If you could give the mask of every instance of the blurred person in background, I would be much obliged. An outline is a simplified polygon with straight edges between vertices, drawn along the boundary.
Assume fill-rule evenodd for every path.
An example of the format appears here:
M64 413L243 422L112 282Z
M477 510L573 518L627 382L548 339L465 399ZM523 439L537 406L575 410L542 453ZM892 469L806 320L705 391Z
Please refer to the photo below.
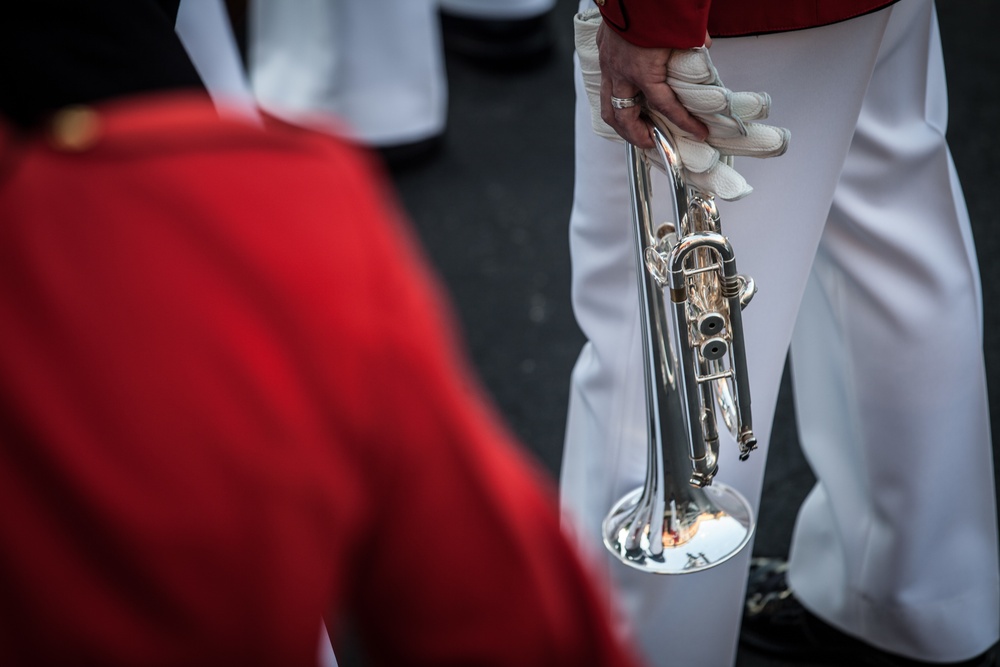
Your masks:
M460 352L440 290L366 153L330 135L216 111L174 31L174 18L148 0L42 0L13 7L0 30L0 369L0 663L108 665L317 665L317 622L325 616L336 637L348 617L372 665L636 665L614 636L591 580L560 531L552 491L494 414Z
M446 132L448 88L443 47L495 68L524 67L542 61L552 47L548 20L555 0L317 0L307 3L289 3L282 0L248 0L246 55L253 91L262 109L298 124L331 113L343 119L356 139L381 151L391 164L407 164L433 154Z

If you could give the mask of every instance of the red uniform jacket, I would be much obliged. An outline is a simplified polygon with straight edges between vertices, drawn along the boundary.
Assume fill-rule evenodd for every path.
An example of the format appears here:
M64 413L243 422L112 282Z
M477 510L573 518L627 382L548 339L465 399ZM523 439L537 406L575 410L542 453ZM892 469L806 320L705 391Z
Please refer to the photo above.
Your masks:
M611 634L603 606L560 530L551 490L497 422L459 358L436 289L357 150L333 140L284 126L265 131L219 119L203 99L107 106L99 115L71 114L60 132L25 139L0 130L0 665L315 665L321 618L350 614L376 665L632 665Z
M596 0L606 23L633 44L645 47L692 48L703 45L706 32L713 37L726 37L787 31L820 26L852 18L892 4L896 0Z

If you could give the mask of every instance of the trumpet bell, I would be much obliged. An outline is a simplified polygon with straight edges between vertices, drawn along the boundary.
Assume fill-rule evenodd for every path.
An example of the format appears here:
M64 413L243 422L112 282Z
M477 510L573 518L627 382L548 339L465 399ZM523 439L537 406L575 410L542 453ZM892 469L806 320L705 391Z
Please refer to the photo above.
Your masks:
M686 492L682 497L668 498L661 509L655 499L639 488L626 495L612 508L603 525L604 545L624 563L636 569L655 574L688 574L714 567L739 553L748 543L753 533L754 523L751 507L741 494L729 486L716 482L711 486Z

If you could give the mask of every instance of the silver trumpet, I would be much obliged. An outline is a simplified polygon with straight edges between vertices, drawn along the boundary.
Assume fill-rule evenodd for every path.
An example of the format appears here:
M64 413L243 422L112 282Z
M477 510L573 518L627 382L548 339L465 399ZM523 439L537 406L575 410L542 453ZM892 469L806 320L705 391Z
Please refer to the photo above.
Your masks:
M747 500L733 488L712 480L718 468L718 416L736 438L743 461L755 447L741 312L756 291L752 279L737 273L733 248L720 231L720 218L712 198L685 183L675 145L667 130L654 126L655 155L672 182L675 222L654 223L652 209L651 159L640 148L627 144L643 341L648 437L648 461L645 483L619 500L602 523L605 546L627 565L648 572L667 574L693 573L722 563L747 545L754 529L753 513Z

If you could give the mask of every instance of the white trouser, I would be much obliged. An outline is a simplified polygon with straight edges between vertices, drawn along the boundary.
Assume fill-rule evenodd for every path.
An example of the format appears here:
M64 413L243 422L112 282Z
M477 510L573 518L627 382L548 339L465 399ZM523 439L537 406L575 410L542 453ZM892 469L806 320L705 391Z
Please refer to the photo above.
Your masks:
M516 19L539 15L553 8L555 0L304 0L295 3L283 0L251 0L248 43L250 75L254 92L263 109L297 123L319 114L332 114L346 121L355 138L373 145L386 146L414 142L442 134L447 118L447 83L437 11L440 7L460 15L482 19Z
M436 0L304 0L295 3L284 0L251 0L249 17L248 56L252 87L262 108L297 123L322 114L332 114L346 121L355 138L367 143L382 146L416 142L444 132L447 109L447 88Z
M233 114L256 121L260 118L240 56L230 20L222 0L180 0L175 27L177 34L213 101L221 113Z
M737 166L756 191L745 200L720 204L724 231L732 241L740 271L755 278L760 291L743 314L759 451L740 463L733 440L724 433L718 480L738 489L757 507L778 389L790 343L802 447L819 481L800 512L791 550L790 581L804 604L827 621L880 648L927 661L955 661L976 655L997 641L1000 625L996 509L982 347L980 286L967 213L944 137L948 104L932 0L907 0L880 12L826 27L757 37L715 40L711 55L725 84L734 90L768 91L773 97L772 123L792 130L788 154L773 160L737 159ZM624 147L594 135L577 67L576 185L570 232L575 316L588 339L573 372L560 493L569 527L611 583L623 624L651 664L718 667L734 663L750 548L720 566L694 575L660 576L630 570L602 550L599 524L615 500L642 483L646 462L645 408Z

